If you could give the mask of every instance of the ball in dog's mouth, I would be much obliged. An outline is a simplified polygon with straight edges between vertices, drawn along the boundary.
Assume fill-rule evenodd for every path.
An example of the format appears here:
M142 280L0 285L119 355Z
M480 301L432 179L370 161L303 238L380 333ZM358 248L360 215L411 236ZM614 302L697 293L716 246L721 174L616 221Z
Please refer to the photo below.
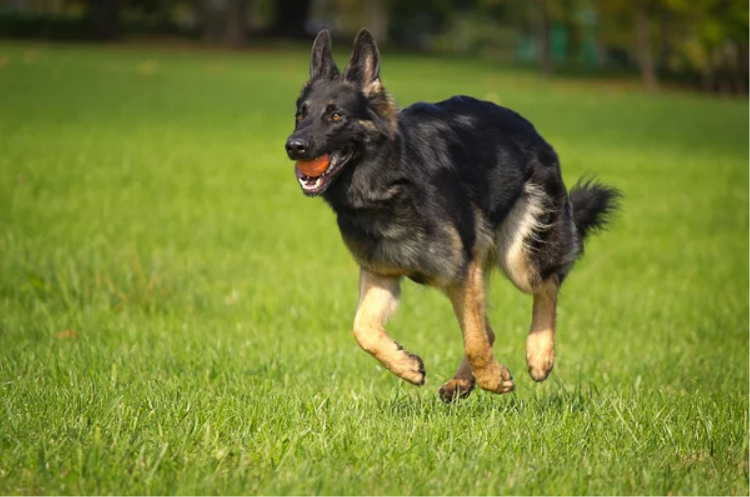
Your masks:
M296 164L299 170L306 176L310 178L316 178L322 176L327 170L330 164L331 160L330 154L326 154L313 159L314 160L304 161L298 160Z
M306 195L313 196L318 195L326 190L332 178L343 166L351 157L351 152L338 150L329 154L325 154L308 161L297 160L295 164L295 170L298 181L303 191Z

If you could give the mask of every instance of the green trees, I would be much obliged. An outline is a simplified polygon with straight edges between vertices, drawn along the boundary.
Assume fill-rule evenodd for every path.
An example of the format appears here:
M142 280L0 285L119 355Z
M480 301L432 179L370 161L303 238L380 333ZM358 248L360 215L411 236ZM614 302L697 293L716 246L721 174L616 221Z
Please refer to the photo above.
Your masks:
M118 26L119 9L120 5L119 0L102 0L98 1L92 1L89 10L93 33L100 40L106 41L116 39L119 33Z
M603 28L609 43L627 49L628 43L623 41L632 36L632 48L645 86L653 90L658 88L658 72L696 74L701 78L703 90L747 93L748 26L748 3L743 0L613 0L595 1L596 7L603 21Z
M180 34L201 38L208 43L243 46L249 34L298 39L310 38L318 28L329 27L335 37L350 38L362 25L371 28L380 42L404 49L486 57L503 63L534 62L546 78L571 66L639 71L644 87L655 92L661 85L679 81L710 92L745 94L748 90L748 0L54 0L16 0L5 4L0 0L0 35L75 38L115 39L121 34L137 32ZM71 11L84 11L83 17L71 18Z
M686 67L701 75L703 90L727 93L735 92L740 93L747 92L748 54L748 3L743 0L665 0L678 22L672 42L675 50L675 57L670 63L677 68Z

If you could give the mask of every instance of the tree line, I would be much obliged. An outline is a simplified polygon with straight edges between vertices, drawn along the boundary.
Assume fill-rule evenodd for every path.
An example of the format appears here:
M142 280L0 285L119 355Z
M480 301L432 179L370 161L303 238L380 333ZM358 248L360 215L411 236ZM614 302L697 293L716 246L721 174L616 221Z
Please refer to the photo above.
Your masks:
M23 33L31 36L53 32L53 19L61 19L73 38L79 29L97 40L114 40L146 28L150 34L170 34L201 39L207 43L241 47L263 38L306 39L325 26L337 36L348 38L362 26L369 26L381 43L403 49L488 57L502 62L523 61L535 64L546 77L576 65L598 70L637 70L646 88L656 91L664 81L677 80L690 83L708 92L746 94L748 90L748 0L6 0L0 4L0 35Z

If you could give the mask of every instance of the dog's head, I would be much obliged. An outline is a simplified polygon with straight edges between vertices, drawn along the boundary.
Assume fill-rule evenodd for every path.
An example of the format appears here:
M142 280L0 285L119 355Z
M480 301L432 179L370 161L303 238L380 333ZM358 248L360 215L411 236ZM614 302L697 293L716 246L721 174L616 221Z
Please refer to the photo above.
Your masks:
M328 30L321 31L317 36L312 49L309 81L305 85L297 103L294 131L286 142L286 150L290 159L295 160L296 176L305 195L314 196L323 193L346 167L354 167L363 155L365 144L387 139L395 132L397 109L381 84L379 73L379 53L374 37L370 31L363 29L357 35L351 57L342 75L331 56L331 39Z

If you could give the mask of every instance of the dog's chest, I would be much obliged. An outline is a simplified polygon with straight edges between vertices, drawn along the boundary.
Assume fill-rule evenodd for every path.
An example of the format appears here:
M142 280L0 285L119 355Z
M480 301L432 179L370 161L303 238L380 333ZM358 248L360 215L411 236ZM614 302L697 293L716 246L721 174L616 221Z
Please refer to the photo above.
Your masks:
M424 245L423 237L419 230L410 229L405 223L398 219L389 219L386 214L362 211L338 215L338 222L343 240L357 262L364 267L380 274L406 274L411 270L419 267L419 248Z
M460 241L449 233L440 231L425 225L418 219L408 216L358 211L355 215L338 213L338 222L343 240L356 261L360 266L372 272L386 276L406 276L419 283L440 286L453 279L460 268L461 250Z

